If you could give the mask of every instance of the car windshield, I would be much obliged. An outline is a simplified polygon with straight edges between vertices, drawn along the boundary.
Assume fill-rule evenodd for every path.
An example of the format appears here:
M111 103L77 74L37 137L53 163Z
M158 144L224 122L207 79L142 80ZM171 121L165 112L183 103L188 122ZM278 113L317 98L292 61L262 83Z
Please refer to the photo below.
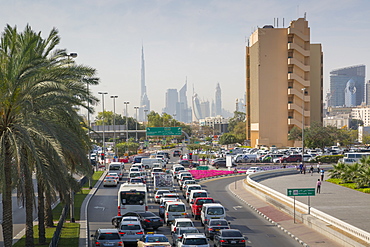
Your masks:
M183 229L179 228L180 230L179 231L179 235L181 235L185 233L196 233L200 232L196 229Z
M192 222L178 222L177 226L180 227L192 227L193 226Z
M147 238L147 242L151 243L156 242L169 242L167 238L163 236L159 236L157 237L149 237Z
M101 233L98 238L98 240L119 240L120 238L119 234L117 233Z
M199 199L196 204L197 205L203 205L205 203L211 203L215 202L211 199Z
M184 242L184 245L205 245L207 244L207 240L204 238L186 238Z
M141 227L139 225L133 224L126 224L121 226L121 230L141 230Z
M112 170L120 170L120 165L111 165L109 169Z
M198 192L193 194L193 198L202 197L207 197L207 193L203 192Z
M227 222L225 221L215 220L211 220L209 224L209 225L216 226L228 226Z
M170 204L168 211L171 212L184 212L185 210L185 205L179 204L181 205L175 204L171 205Z
M227 232L222 232L222 236L225 237L243 237L243 235L238 231L225 231Z
M224 209L222 208L209 208L207 211L208 215L220 215L224 214Z

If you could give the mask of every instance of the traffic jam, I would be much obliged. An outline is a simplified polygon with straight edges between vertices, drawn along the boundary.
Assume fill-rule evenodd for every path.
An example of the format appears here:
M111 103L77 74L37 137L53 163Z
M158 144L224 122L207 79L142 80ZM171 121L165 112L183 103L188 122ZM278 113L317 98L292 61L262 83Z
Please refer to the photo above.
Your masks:
M183 166L175 163L171 168L166 169L169 165L154 158L150 163L148 158L139 163L132 164L127 172L124 168L124 164L113 162L109 165L109 171L103 181L103 186L119 187L117 197L118 195L117 215L111 219L113 229L97 229L95 234L91 235L92 246L161 246L165 247L174 246L180 247L201 246L246 246L246 237L237 229L232 228L226 218L226 211L222 204L214 200L203 187L194 180L191 173ZM158 207L152 206L154 202Z

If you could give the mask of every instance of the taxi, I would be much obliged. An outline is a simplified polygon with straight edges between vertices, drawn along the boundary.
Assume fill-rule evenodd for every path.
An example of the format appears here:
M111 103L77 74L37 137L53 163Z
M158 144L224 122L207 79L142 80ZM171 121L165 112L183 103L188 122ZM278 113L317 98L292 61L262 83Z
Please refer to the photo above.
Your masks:
M160 247L158 246L167 247L171 247L171 245L169 242L169 241L165 235L161 234L156 234L148 233L148 234L143 236L137 243L137 246L140 247L155 246Z

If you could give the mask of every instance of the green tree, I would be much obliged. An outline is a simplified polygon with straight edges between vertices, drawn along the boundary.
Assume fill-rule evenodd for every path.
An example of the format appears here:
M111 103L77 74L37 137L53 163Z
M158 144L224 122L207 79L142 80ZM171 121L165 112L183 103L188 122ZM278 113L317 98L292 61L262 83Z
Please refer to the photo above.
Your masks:
M234 128L240 123L245 123L246 119L246 113L237 111L236 112L235 110L234 115L229 121L228 128L229 132L233 132ZM245 126L244 127L245 129Z
M302 129L299 128L295 126L289 131L288 138L288 140L299 141L303 140L302 139Z
M223 145L227 145L237 143L237 137L236 139L235 135L228 133L224 133L219 139L219 144Z
M13 234L12 223L12 190L16 185L22 192L26 205L26 246L33 246L33 235L32 214L34 195L31 179L32 170L36 169L38 183L44 182L54 189L56 183L62 182L65 170L57 169L63 167L73 168L82 160L78 157L84 156L84 164L88 164L85 154L87 148L81 147L72 152L76 153L83 150L76 158L75 163L69 165L68 158L63 150L62 144L67 144L60 137L67 139L73 135L77 136L84 131L81 125L82 120L78 115L75 106L87 108L85 101L97 101L87 90L86 84L96 84L99 80L91 77L96 73L94 69L84 66L75 65L73 61L67 57L65 50L58 50L54 48L61 42L57 30L53 29L47 38L43 39L40 33L36 33L28 25L22 33L8 25L2 35L0 43L0 149L0 170L3 211L3 225L4 246L11 246ZM68 129L61 123L60 119L73 120ZM47 170L53 170L54 174L48 179L45 175ZM81 80L85 75L89 78ZM43 198L42 191L39 197ZM80 144L85 142L79 140Z

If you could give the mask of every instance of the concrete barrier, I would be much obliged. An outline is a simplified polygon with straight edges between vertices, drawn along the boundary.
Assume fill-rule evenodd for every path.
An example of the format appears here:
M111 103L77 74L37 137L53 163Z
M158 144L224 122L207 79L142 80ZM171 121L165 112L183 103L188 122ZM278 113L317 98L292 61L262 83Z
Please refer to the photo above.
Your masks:
M296 200L295 203L295 218L312 228L324 234L340 244L347 246L370 246L370 233L349 224L312 207L309 210L309 206ZM273 177L297 174L297 170L293 168L288 168L286 169L274 170L257 173L249 175L243 184L244 188L252 192L267 202L272 204L281 210L293 216L294 212L293 206L294 202L292 198L285 195L257 182ZM329 169L331 167L326 166L325 169Z

